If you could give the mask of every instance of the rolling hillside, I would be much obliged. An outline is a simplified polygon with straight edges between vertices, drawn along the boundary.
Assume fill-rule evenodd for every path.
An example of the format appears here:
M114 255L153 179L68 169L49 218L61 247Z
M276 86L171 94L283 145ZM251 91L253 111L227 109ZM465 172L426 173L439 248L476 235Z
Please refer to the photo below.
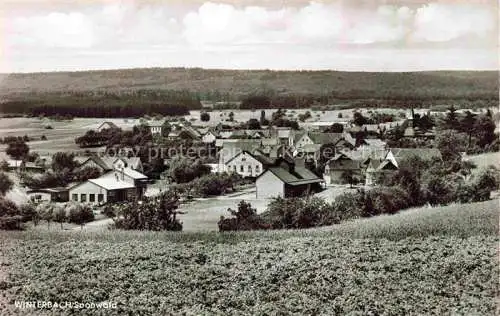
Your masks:
M161 90L187 90L200 93L217 90L222 93L227 93L238 96L258 91L272 91L279 94L311 94L318 95L331 93L340 95L347 94L380 98L395 95L430 95L442 98L498 98L498 71L465 72L461 71L398 73L346 72L330 71L278 71L256 70L249 71L233 70L209 70L197 68L188 69L182 68L149 68L138 69L74 72L62 72L0 75L0 95L9 95L21 93L75 91L85 91L97 89L107 91L144 89Z
M60 311L56 309L15 309L14 301L34 301L96 303L106 302L114 304L115 308L104 310L80 308L64 312L82 315L162 314L169 315L234 315L450 315L495 315L498 275L498 200L481 203L458 205L429 209L416 209L395 215L353 221L333 227L313 230L249 232L228 234L206 233L107 231L93 233L77 230L54 232L31 231L23 232L0 232L0 247L5 255L0 257L0 286L4 292L0 299L0 309L7 315L51 315Z

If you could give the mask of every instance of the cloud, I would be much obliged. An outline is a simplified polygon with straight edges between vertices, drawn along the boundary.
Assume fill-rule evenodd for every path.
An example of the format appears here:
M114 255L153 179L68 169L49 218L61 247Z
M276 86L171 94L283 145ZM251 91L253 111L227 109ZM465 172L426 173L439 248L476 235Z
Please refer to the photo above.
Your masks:
M4 12L3 46L8 59L15 60L16 55L29 56L43 60L44 56L61 56L62 61L71 54L93 56L117 54L121 51L135 52L138 62L142 58L140 51L145 52L149 59L162 64L167 58L169 66L177 60L181 64L189 63L182 56L195 56L193 61L209 65L216 60L226 60L232 66L236 54L241 57L242 64L258 65L260 56L276 56L286 65L285 59L297 58L296 50L300 47L308 51L324 52L324 57L315 56L319 68L329 58L328 49L348 54L361 47L384 48L387 43L399 49L417 49L439 44L441 48L465 47L477 49L479 44L499 40L496 33L497 19L494 5L472 2L430 2L408 1L398 4L394 1L361 1L355 2L343 0L324 2L293 1L293 5L266 5L269 1L260 1L253 5L239 5L226 1L222 3L197 1L195 5L183 6L153 1L137 1L116 2L83 2L73 9L51 7L45 10L17 10ZM159 51L175 51L175 61L162 56ZM220 52L222 57L216 57L208 52ZM374 54L370 50L353 54ZM157 57L151 57L157 51Z

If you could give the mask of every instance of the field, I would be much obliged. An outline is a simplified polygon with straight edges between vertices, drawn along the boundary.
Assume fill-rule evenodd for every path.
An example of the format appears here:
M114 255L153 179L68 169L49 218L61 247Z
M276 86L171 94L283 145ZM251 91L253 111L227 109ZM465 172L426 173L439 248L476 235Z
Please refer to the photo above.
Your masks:
M0 118L0 137L13 136L26 136L40 138L43 134L47 137L46 141L37 140L28 143L31 151L35 151L42 155L51 155L56 152L61 151L82 151L75 143L75 138L83 135L88 129L97 129L102 122L107 121L112 121L123 127L132 127L137 120L129 120L125 123L123 119L100 119L76 118L70 121L58 121L45 119L18 117L19 118ZM5 155L5 145L0 145L0 149L1 155ZM51 126L53 129L46 129L45 126ZM6 159L0 155L0 159Z
M4 311L19 314L32 315L34 310L14 308L14 300L88 303L109 302L117 305L115 310L64 310L69 314L167 314L204 315L209 314L294 315L385 315L428 314L495 315L498 275L498 200L470 205L455 205L441 208L409 210L396 215L354 221L333 227L311 230L222 234L216 233L90 232L57 233L53 232L1 232L0 244L4 254L0 260L0 286L6 290L0 300L6 304ZM57 310L38 310L39 314L51 314Z

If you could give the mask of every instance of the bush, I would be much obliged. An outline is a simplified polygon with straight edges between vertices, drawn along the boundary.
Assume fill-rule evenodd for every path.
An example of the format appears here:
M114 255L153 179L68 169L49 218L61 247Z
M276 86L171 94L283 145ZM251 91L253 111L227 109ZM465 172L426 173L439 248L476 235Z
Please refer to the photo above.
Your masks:
M114 208L113 214L115 214L114 223L114 228L129 230L148 230L159 231L163 230L176 231L182 231L182 225L177 218L178 198L177 194L171 191L167 191L158 197L147 199L143 201L126 203L117 205Z
M23 229L22 222L23 217L21 212L14 202L10 200L0 197L0 229L5 230L19 230Z
M308 228L313 227L336 224L340 222L340 215L332 205L327 203L322 199L317 197L307 198L289 198L285 199L280 197L272 200L269 204L265 213L262 214L262 218L274 229Z
M29 203L22 204L20 208L21 214L23 218L23 222L32 221L33 221L35 225L37 225L39 221L39 214L37 213L35 204L28 202Z
M0 195L4 195L13 188L14 183L13 182L9 177L8 175L2 172L0 172Z
M409 200L407 192L403 189L399 187L395 186L396 187L380 187L372 189L368 191L364 194L364 203L363 216L367 217L372 216L384 214L394 214L401 210L409 207Z
M224 218L222 215L218 223L219 231L227 231L250 230L266 229L270 227L268 224L267 226L257 213L256 209L252 208L250 203L244 201L240 201L238 205L238 210L236 211L229 208L228 211L234 218Z
M68 208L67 209L68 215L67 213L67 218L68 222L81 225L83 229L83 224L93 221L95 217L93 212L90 206L82 204L78 204L74 203L76 204L70 204Z

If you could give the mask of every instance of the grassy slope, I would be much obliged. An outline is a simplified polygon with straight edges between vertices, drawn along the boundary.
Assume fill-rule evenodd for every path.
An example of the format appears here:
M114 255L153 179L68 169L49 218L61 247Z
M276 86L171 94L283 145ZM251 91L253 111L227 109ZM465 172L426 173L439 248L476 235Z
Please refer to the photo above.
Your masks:
M476 204L407 211L397 215L350 222L332 228L300 231L254 232L235 234L187 234L136 232L122 232L87 234L77 233L45 233L39 232L1 233L0 244L8 255L0 265L12 269L8 281L0 285L8 289L9 298L37 300L93 302L106 300L117 302L120 310L115 313L130 311L149 313L197 314L220 313L271 314L281 312L300 315L316 313L328 315L371 312L390 315L415 314L461 314L494 315L498 268L496 253L498 242L498 200Z
M247 71L190 69L176 68L150 68L146 69L112 70L106 71L66 72L0 75L0 93L40 91L57 91L74 90L78 91L95 89L112 90L146 89L171 89L175 90L188 89L194 91L202 92L217 90L237 95L249 93L260 89L270 89L283 93L305 93L322 94L333 90L338 92L353 91L378 91L383 90L407 93L410 87L412 92L429 91L439 94L443 93L464 95L471 92L480 93L493 93L498 91L498 73L493 71L487 72L429 72L407 73L378 73L323 71L284 71L274 72L262 70Z

